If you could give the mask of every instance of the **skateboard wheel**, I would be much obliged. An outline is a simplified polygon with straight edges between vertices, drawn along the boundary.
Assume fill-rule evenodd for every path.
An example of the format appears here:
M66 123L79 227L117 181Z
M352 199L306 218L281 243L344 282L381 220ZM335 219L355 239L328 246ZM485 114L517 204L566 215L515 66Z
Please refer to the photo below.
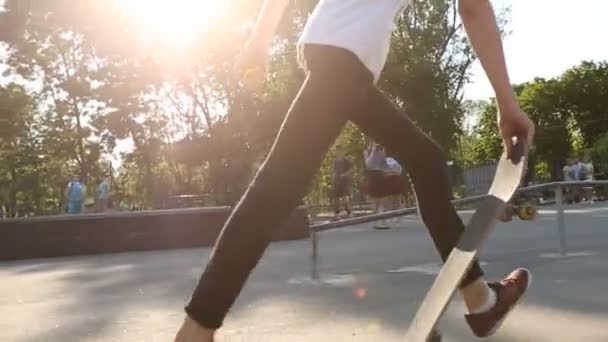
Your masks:
M521 207L520 208L518 214L519 218L522 220L532 220L535 218L537 214L537 210L534 206L530 205L526 205Z

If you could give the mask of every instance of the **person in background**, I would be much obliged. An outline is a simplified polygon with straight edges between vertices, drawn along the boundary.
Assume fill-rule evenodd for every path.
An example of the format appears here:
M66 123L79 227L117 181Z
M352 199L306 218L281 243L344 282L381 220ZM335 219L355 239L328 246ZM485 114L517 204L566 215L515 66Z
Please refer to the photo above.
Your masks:
M562 170L563 176L563 180L567 182L572 181L574 181L573 173L572 170L573 160L570 158L568 158ZM572 203L573 199L573 191L574 187L569 185L565 186L564 187L564 202L567 203Z
M590 157L586 157L583 166L585 179L582 180L589 182L594 181L594 166L592 161ZM583 188L585 200L590 203L594 203L594 194L593 196L594 186L584 186Z
M81 214L83 210L84 201L85 197L85 190L83 185L81 184L79 176L75 175L69 183L65 191L65 195L68 201L67 209L67 213L71 215L76 214Z
M95 204L96 208L95 212L102 213L106 211L108 207L108 203L110 196L110 181L107 175L105 175L97 188L96 195L96 200Z
M332 178L332 199L335 217L336 219L340 214L342 206L349 216L351 215L350 198L352 179L352 163L345 156L342 146L338 145L336 148L336 159L334 160Z
M570 168L571 177L573 181L582 181L586 179L586 171L584 165L577 156L573 161L573 162ZM572 200L577 203L581 201L583 197L583 190L581 185L576 185L571 187L572 193Z
M385 170L385 174L387 185L389 189L390 194L389 203L391 210L395 210L402 206L403 195L406 191L404 181L403 168L396 159L395 159L390 156L386 158L387 169Z
M372 199L374 207L375 213L380 213L384 212L389 204L389 192L386 174L385 173L389 168L387 162L388 160L385 148L384 146L377 144L372 144L365 152L364 156L365 160L365 172L366 192ZM376 229L386 229L390 228L388 220L384 219L378 222L375 226Z
M580 160L579 157L575 158L570 168L571 176L575 181L578 180L578 181L586 179L584 165Z
M563 174L563 180L566 181L573 181L573 174L571 170L573 163L572 159L568 158L562 170Z

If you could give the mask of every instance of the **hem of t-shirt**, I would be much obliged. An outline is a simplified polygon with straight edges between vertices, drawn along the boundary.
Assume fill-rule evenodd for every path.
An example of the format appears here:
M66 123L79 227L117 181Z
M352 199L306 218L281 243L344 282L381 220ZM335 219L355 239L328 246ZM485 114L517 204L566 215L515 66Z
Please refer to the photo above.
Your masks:
M303 58L302 50L305 45L314 45L323 46L342 49L346 50L353 54L359 61L373 76L375 82L377 82L380 76L378 73L378 75L373 71L370 68L364 61L358 53L354 51L350 48L345 46L341 46L337 44L333 44L325 42L319 42L304 40L303 42L302 40L297 42L297 52L298 50L297 56L298 62L302 68L305 68L305 62Z

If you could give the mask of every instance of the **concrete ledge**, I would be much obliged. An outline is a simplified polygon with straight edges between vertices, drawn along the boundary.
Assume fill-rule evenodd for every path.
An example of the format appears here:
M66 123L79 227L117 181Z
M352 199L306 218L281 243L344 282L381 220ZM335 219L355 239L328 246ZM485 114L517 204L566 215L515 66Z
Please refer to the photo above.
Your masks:
M175 209L169 210L86 215L42 217L0 220L0 260L12 260L109 253L136 251L200 247L209 246L213 244L230 212L230 207L209 207L207 208ZM273 241L302 239L308 238L309 230L306 208L298 208L274 235ZM256 233L252 226L252 234Z

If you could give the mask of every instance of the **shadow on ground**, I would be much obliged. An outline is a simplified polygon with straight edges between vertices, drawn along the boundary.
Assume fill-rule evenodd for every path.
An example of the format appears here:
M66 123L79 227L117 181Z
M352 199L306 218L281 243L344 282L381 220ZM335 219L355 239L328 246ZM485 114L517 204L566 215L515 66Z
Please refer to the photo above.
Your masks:
M397 341L401 337L434 276L415 272L395 273L386 272L407 266L422 265L437 262L429 238L413 216L401 220L400 227L386 232L375 231L364 225L347 230L323 233L320 243L323 283L309 282L308 243L304 241L281 242L273 244L254 273L228 319L224 331L226 341ZM183 317L182 307L195 284L209 249L193 249L0 263L0 318L0 340L26 342L51 341L168 341ZM569 258L554 258L549 254L556 252L558 239L554 219L550 214L544 214L535 222L516 221L498 226L483 254L489 278L496 278L519 266L529 267L535 273L535 284L525 302L515 311L499 334L490 341L607 341L605 327L608 322L608 299L603 292L608 286L608 264L605 259L608 249L607 209L599 206L591 211L586 209L567 215L569 250L585 252ZM441 324L448 341L471 341L472 337L462 321L462 302L457 298Z

